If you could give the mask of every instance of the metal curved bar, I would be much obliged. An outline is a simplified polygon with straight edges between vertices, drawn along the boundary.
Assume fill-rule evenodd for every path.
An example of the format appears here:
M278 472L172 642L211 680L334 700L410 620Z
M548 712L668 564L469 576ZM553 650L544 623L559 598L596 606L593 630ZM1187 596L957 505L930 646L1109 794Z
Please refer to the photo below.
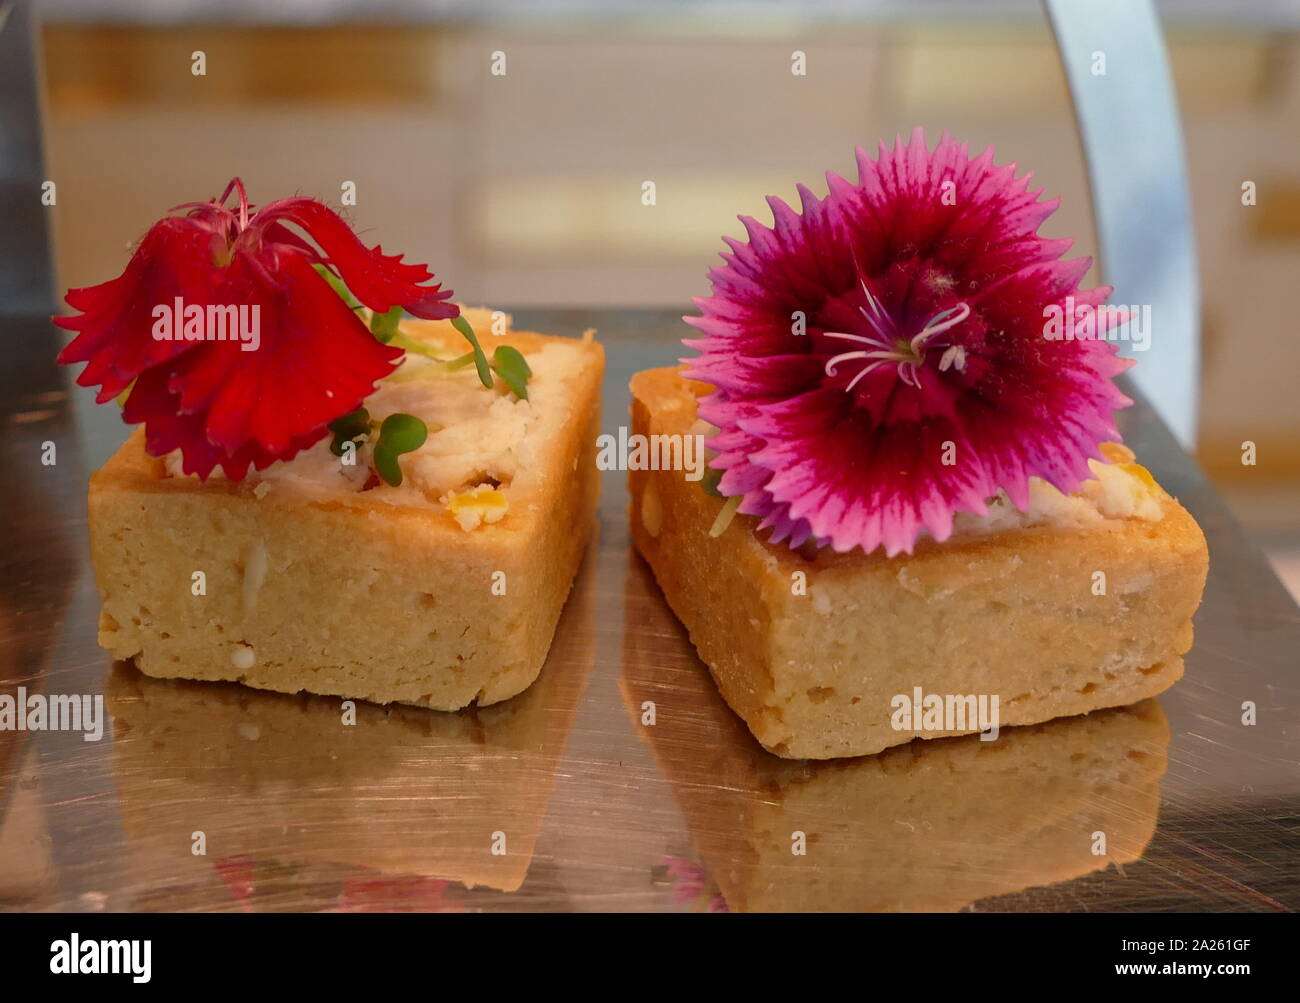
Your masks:
M1134 354L1131 341L1123 351L1140 359L1133 378L1186 450L1195 444L1200 348L1200 310L1195 247L1182 133L1160 25L1151 0L1044 0L1070 87L1090 178L1102 273L1114 289L1112 303L1150 308L1149 349ZM1104 60L1103 72L1098 72L1098 55Z

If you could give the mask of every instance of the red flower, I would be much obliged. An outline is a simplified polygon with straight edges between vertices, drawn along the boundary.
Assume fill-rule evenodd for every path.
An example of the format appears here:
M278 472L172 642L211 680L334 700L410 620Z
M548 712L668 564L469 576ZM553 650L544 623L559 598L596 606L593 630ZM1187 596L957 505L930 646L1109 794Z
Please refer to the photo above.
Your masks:
M100 388L96 399L102 404L130 388L122 416L129 424L144 423L148 453L159 457L179 448L185 472L205 478L219 465L230 479L242 480L250 463L259 469L292 456L325 436L329 422L357 408L403 353L380 342L313 266L322 264L340 277L360 302L380 313L399 305L418 318L445 319L459 315L449 290L442 290L426 267L365 247L342 219L322 203L303 197L280 199L257 209L249 204L242 182L234 179L219 200L181 205L187 215L165 217L147 232L121 276L101 285L69 291L65 299L80 315L54 318L54 324L79 333L57 358L60 363L88 363L76 382ZM170 322L193 310L194 326ZM224 205L233 191L238 193L238 207Z

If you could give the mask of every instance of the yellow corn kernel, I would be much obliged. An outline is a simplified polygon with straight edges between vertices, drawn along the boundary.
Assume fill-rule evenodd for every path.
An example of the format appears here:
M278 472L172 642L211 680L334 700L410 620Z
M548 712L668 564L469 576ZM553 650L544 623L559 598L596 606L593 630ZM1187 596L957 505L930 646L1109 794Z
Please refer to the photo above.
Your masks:
M508 511L508 500L501 491L488 485L482 485L467 491L452 493L443 500L447 510L465 531L472 531L484 523L492 524L499 521Z

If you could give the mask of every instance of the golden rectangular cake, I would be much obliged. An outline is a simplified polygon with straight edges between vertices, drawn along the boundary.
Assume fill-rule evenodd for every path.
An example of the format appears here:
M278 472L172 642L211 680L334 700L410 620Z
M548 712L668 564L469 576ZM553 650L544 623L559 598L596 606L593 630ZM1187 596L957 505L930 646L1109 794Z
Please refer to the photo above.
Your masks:
M981 731L973 717L957 728L922 727L919 719L899 728L898 699L915 694L998 697L998 726L1022 725L1135 702L1163 691L1180 677L1208 567L1206 540L1192 517L1119 447L1112 447L1113 471L1098 463L1087 494L1045 496L1039 522L1011 510L962 524L945 543L923 538L911 554L816 551L771 544L755 532L758 519L739 515L718 537L709 533L724 502L675 470L635 470L629 474L633 539L727 701L765 748L782 757L819 759L871 754L906 741ZM708 434L696 417L696 400L710 389L668 368L639 372L631 383L633 433L643 435ZM1133 510L1126 518L1105 514L1115 506Z
M426 445L400 459L406 476L402 486L363 484L365 469L341 465L327 438L296 457L239 482L183 476L177 463L147 455L138 429L90 482L89 511L92 553L101 600L100 645L152 676L234 681L266 690L313 693L446 709L499 702L525 689L538 676L593 524L599 485L594 460L604 350L594 341L509 332L484 338L488 352L504 344L518 348L532 369L527 402L477 384L473 366L453 373L414 354L365 402L373 417L408 411L428 422ZM465 341L448 322L407 320L401 332L438 352L463 353ZM465 312L485 332L489 318Z

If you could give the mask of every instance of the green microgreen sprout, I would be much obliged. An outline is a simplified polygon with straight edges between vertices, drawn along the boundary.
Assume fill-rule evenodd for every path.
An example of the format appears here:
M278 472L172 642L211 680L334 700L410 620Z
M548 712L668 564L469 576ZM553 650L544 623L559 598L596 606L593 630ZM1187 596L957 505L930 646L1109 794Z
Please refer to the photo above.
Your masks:
M329 449L336 456L343 457L346 443L368 436L372 427L367 409L360 408L344 415L329 424L328 428L334 435Z
M393 341L399 332L399 324L404 314L403 307L395 306L385 313L372 312L370 324L370 330L380 342L387 344Z
M401 332L400 323L405 311L398 305L383 313L371 312L369 329L380 342L428 357L455 371L473 364L484 387L490 389L494 386L492 374L494 370L519 398L527 399L527 380L532 374L522 354L511 346L500 346L489 361L472 327L463 316L452 317L451 324L469 343L472 351L452 360L444 359L437 349ZM339 276L322 263L315 263L314 268L351 309L360 311L362 307Z
M350 309L359 310L362 306L353 296L341 278L323 264L317 263L312 266L317 272L344 301Z
M705 491L711 495L720 498L724 497L721 492L719 487L720 481L723 475L723 471L712 468L706 468L701 483Z
M395 347L427 357L439 362L446 364L446 361L437 349L419 340L406 335L400 331L395 331L387 343Z
M494 352L491 367L503 380L519 399L528 400L527 382L532 372L523 354L513 346L501 345Z
M480 380L485 387L491 389L493 385L493 381L487 358L472 328L462 315L451 319L452 325L465 337L472 347L473 360Z
M397 460L398 456L420 448L427 440L428 430L423 421L409 414L395 413L385 418L380 426L379 435L373 451L373 461L376 471L382 480L394 487L402 485L403 475Z

